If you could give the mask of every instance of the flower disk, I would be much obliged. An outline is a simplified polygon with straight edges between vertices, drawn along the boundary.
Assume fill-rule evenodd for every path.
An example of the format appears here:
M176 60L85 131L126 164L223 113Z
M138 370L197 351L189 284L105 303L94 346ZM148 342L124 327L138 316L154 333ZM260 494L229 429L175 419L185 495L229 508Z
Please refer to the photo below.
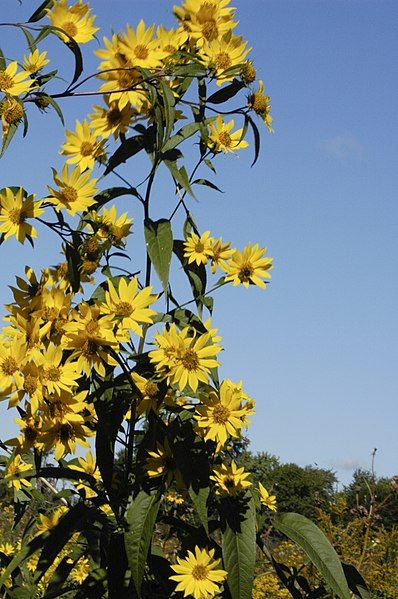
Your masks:
M226 571L218 568L221 561L220 559L214 560L214 550L201 549L196 545L194 553L188 550L188 556L184 559L177 557L177 564L170 567L176 572L176 575L171 576L170 579L178 582L176 591L184 592L184 596L190 595L197 599L210 599L216 596L220 591L220 586L226 579L227 575Z

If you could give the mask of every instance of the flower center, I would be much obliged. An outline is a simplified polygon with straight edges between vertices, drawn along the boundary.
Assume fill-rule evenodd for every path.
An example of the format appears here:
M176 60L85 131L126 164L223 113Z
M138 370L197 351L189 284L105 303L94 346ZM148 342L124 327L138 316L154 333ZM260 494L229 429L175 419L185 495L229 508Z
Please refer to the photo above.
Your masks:
M4 91L12 87L13 85L13 80L4 70L0 70L0 91Z
M36 391L38 382L38 379L32 375L26 375L25 377L23 387L26 392L30 395L31 395Z
M158 391L158 387L156 383L150 382L149 382L145 385L144 394L147 395L149 397L155 397Z
M137 59L144 60L148 58L149 52L146 46L142 44L138 44L134 49L134 55L135 55Z
M8 356L3 362L1 366L2 371L6 376L10 376L18 370L18 365L16 360L12 356Z
M231 137L227 131L221 131L218 136L219 137L219 141L222 145L226 147L230 147L232 145L232 141Z
M23 222L25 218L25 215L22 209L18 209L17 208L10 210L8 214L8 217L12 224L17 224L17 225Z
M45 373L48 380L54 382L59 381L60 377L60 370L58 367L54 366L50 366L50 367L46 369Z
M217 68L221 70L225 70L231 66L232 62L229 55L225 52L220 52L220 53L216 55L215 62Z
M238 275L239 278L241 282L245 282L250 281L251 276L252 276L254 271L253 267L249 264L243 264L240 269Z
M61 426L58 433L59 440L62 442L66 442L70 439L74 438L74 432L73 427L69 424L68 423L61 425Z
M21 119L23 115L23 109L21 105L15 100L7 100L2 102L0 106L0 113L5 121L9 124L15 123ZM0 86L1 89L1 83Z
M208 41L211 41L218 38L218 29L216 21L215 22L214 18L203 23L202 28L202 34L204 38Z
M67 33L67 34L73 38L74 37L75 37L78 32L78 30L76 26L73 22L69 21L64 23L63 24L61 28Z
M204 250L204 244L201 242L197 242L194 247L196 253L202 253Z
M118 125L121 121L121 114L120 110L116 107L117 108L113 108L107 112L106 118L108 126L112 127Z
M82 349L82 352L85 357L90 359L97 355L97 351L98 347L96 343L93 341L87 340Z
M264 95L257 92L251 96L250 100L250 104L254 111L261 114L267 112L269 108L269 97Z
M94 146L92 143L85 141L81 143L80 152L83 157L85 157L91 155L94 153Z
M24 435L26 440L31 442L36 440L34 439L36 439L38 435L38 431L32 427L28 426L25 430Z
M132 305L128 302L121 302L116 306L115 313L118 316L128 316L132 313L133 309Z
M164 47L164 51L170 54L174 54L177 50L178 49L174 46L170 44L169 44Z
M235 487L235 483L234 478L230 476L226 476L224 480L224 485L229 489Z
M75 202L78 196L77 192L73 187L67 186L63 188L62 193L63 197L67 203L70 203ZM88 155L92 152L90 152L87 154L83 154L83 145L82 143L81 152L83 156Z
M196 580L205 580L207 577L207 571L208 573L207 567L201 564L196 564L192 570L192 577Z
M202 3L196 15L197 20L198 20L200 24L210 20L214 20L216 16L216 12L217 10L216 5L212 2L207 2L207 1Z
M42 318L46 321L52 321L56 319L58 315L58 311L55 307L51 307L47 306L43 309L42 316Z
M88 322L85 328L86 332L90 335L93 335L97 333L99 329L99 326L97 321L92 320Z
M218 405L213 408L213 417L214 421L218 424L223 424L228 421L230 414L230 410L221 404Z
M199 359L198 355L195 351L191 349L187 349L180 358L180 360L185 369L190 370L195 370L198 368L199 364Z
M135 77L129 72L122 72L118 75L118 79L119 85L121 89L127 89L131 87L135 82Z

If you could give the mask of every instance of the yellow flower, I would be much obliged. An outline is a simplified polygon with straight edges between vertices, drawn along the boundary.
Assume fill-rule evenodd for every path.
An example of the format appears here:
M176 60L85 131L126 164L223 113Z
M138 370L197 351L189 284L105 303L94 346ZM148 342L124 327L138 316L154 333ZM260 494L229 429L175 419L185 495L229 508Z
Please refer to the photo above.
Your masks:
M260 79L258 90L252 94L249 98L249 107L257 113L263 120L266 125L269 132L273 132L272 123L273 119L270 113L271 108L270 101L270 96L264 94L264 83Z
M77 364L69 362L65 364L61 364L63 356L63 351L61 346L56 346L51 342L46 350L36 356L41 368L41 381L44 387L51 393L61 394L61 389L70 392L77 385L77 380L81 375L77 368Z
M7 556L9 556L13 554L15 550L14 546L11 544L7 542L5 543L0 544L0 552Z
M186 0L181 7L174 6L174 12L178 19L182 22L183 26L188 32L192 40L201 43L208 42L220 38L234 28L238 24L232 20L235 8L227 6L231 0Z
M94 478L96 482L101 482L101 477L97 465L96 460L90 451L88 451L85 458L78 457L78 465L70 464L69 467L70 469L82 472L90 475ZM77 490L82 490L84 493L84 497L88 499L95 496L96 492L90 487L88 485L87 481L83 480L79 480L75 485Z
M208 258L211 255L213 239L210 235L210 231L206 231L199 237L196 233L192 233L186 240L184 243L184 257L188 259L188 264L194 262L198 265L203 264L207 264Z
M237 73L227 74L223 74L226 70L242 64L252 48L246 49L247 43L243 41L241 36L233 36L231 32L220 39L213 40L201 48L200 55L206 66L212 70L217 80L217 84L221 85L225 82L233 80Z
M127 33L121 37L120 46L121 50L133 67L155 68L160 67L163 59L168 54L159 49L159 44L154 38L154 24L147 28L145 27L145 23L142 19L138 25L136 31L129 25L127 25Z
M22 389L24 382L21 372L26 362L26 353L27 349L23 339L19 336L9 342L0 342L0 391L8 393L16 389Z
M259 493L260 501L260 502L267 507L272 511L277 511L276 500L276 496L272 495L269 494L269 493L259 481L258 486Z
M222 238L212 239L212 244L210 252L211 266L211 271L214 275L217 265L220 265L221 260L227 260L230 258L234 251L231 247L231 242L223 242Z
M186 42L188 38L188 33L181 28L177 30L173 29L168 30L162 26L158 26L156 33L156 41L161 51L167 55L163 60L164 62L168 61L170 57L183 47Z
M223 494L230 495L235 495L240 493L253 484L246 479L250 476L250 473L244 471L244 468L238 468L238 467L233 459L229 465L222 464L213 469L213 474L209 478L214 481L216 485L216 494L223 495Z
M83 416L72 410L69 412L65 412L61 418L54 418L50 415L43 428L43 436L42 438L47 450L54 450L54 456L55 460L60 460L63 456L76 451L76 442L85 448L89 447L89 443L86 438L93 436L94 432L84 425L85 420Z
M31 487L31 483L26 479L22 477L22 473L32 470L32 465L27 463L22 460L21 455L17 454L14 458L9 461L4 478L8 486L13 488L18 491L21 490L22 486L27 487Z
M9 129L10 125L17 125L22 119L24 115L24 110L23 103L18 99L10 96L4 98L0 103L0 114L2 123L2 127L3 137L6 135Z
M168 440L166 438L163 445L159 442L157 442L156 451L148 451L148 456L146 463L146 467L147 475L151 478L156 478L161 476L165 477L166 484L170 484L174 478L179 487L183 487L184 485L181 474L176 465Z
M149 353L150 360L155 363L155 367L161 375L166 367L168 381L178 385L180 392L188 386L192 391L196 392L199 382L208 383L208 374L212 368L216 368L219 364L215 357L222 349L222 347L212 343L212 338L210 333L200 335L188 336L189 332L194 332L187 327L178 334L174 329L171 338L165 328L162 334L155 335L155 342L160 349ZM170 350L166 347L170 339L171 345Z
M21 187L15 194L9 187L0 193L0 233L4 233L4 238L7 239L14 234L20 243L24 243L27 236L32 238L37 237L36 229L31 225L26 222L26 218L38 218L44 211L41 207L42 201L34 201L34 195L24 197L24 191Z
M76 132L66 129L66 141L62 147L61 154L69 156L66 162L68 164L78 164L81 172L87 169L92 169L96 160L100 161L105 157L104 140L99 140L97 136L91 129L87 121L80 122L76 120Z
M157 398L159 391L157 383L153 381L147 379L135 372L131 372L131 377L134 383L142 394L142 398L139 402L137 406L137 416L140 416L144 414L147 416L151 410L157 413Z
M101 316L99 307L95 306L90 306L86 303L79 304L79 309L74 311L70 320L64 327L65 335L63 342L67 349L74 350L70 358L77 361L77 368L81 370L86 376L90 376L93 367L100 376L105 376L105 363L114 367L117 363L107 350L108 346L118 351L118 343L114 335L113 330L114 325L112 316Z
M105 292L105 302L101 306L101 312L104 314L110 314L119 319L118 329L118 333L124 338L130 329L138 335L142 337L142 328L138 323L144 323L151 324L156 313L154 310L148 308L149 305L156 301L157 296L152 294L152 287L146 287L138 292L138 280L135 276L128 283L124 277L119 280L118 290L116 290L111 280L108 280L108 291Z
M126 133L134 115L134 111L129 104L120 109L117 102L109 102L109 99L106 99L107 107L95 106L94 107L95 112L89 116L91 123L90 123L94 133L106 140L111 134L116 141L120 134Z
M178 506L178 505L182 505L185 501L183 495L172 489L170 489L166 494L165 498L167 502L171 503Z
M40 535L54 528L58 525L60 519L69 509L65 506L60 506L46 516L40 512L38 521L36 523L36 527L38 532L36 532L36 536Z
M30 74L35 74L45 67L50 61L46 59L47 53L45 50L41 54L38 49L37 49L24 56L23 63L23 69Z
M29 78L29 73L22 71L17 73L18 64L17 61L13 61L4 69L0 69L0 92L13 96L19 96L29 91L36 86L35 82Z
M197 432L206 440L216 441L218 450L225 445L229 436L236 438L240 436L242 428L246 425L248 415L253 413L252 406L247 404L247 396L243 391L239 385L235 385L229 380L225 380L221 383L219 391L210 388L208 393L200 396L201 403L196 408L195 418L197 422Z
M23 419L17 418L14 419L15 423L19 425L22 434L15 439L10 440L7 444L17 446L17 451L22 454L27 452L33 448L41 450L43 445L40 441L42 422L41 416L37 417L28 416Z
M210 123L209 127L210 129L209 137L207 141L207 144L212 151L217 152L223 151L225 153L233 152L237 150L246 148L250 144L242 138L243 128L231 133L231 130L234 126L234 121L233 119L227 123L223 121L222 115L218 115L216 119L215 123Z
M229 260L221 262L221 267L226 273L225 282L232 281L233 286L242 284L247 288L251 285L257 285L262 288L266 288L266 283L262 280L272 278L268 271L273 268L272 263L274 259L263 256L266 252L266 248L260 248L258 244L248 244L241 252L236 249Z
M91 566L90 561L87 557L81 557L76 564L72 570L69 577L70 577L71 581L80 584L82 584L89 574L91 570Z
M52 25L66 32L68 36L58 32L59 37L66 43L72 38L76 43L81 44L87 43L93 39L95 33L99 30L94 25L95 16L89 16L88 5L81 2L73 6L69 7L66 0L56 0L51 9L47 9L47 15Z
M221 564L221 559L214 560L214 550L200 549L197 545L195 548L195 554L189 550L186 559L177 557L177 564L170 567L177 573L169 578L177 582L176 591L184 592L184 597L188 596L192 596L196 599L210 599L219 594L221 590L219 585L223 584L227 576L227 572L217 567Z
M95 186L99 179L90 179L91 171L89 170L82 172L79 166L74 167L70 174L66 163L62 170L61 177L54 168L53 175L54 181L59 188L58 191L49 186L50 195L48 199L55 204L57 212L65 207L69 214L73 215L80 211L85 211L96 202L94 197L98 190Z
M133 220L134 219L128 218L128 212L123 213L119 216L117 216L116 206L112 205L110 209L104 208L102 214L92 213L89 215L99 226L97 233L100 237L109 239L113 245L119 246L123 244L123 239L130 234L130 230Z

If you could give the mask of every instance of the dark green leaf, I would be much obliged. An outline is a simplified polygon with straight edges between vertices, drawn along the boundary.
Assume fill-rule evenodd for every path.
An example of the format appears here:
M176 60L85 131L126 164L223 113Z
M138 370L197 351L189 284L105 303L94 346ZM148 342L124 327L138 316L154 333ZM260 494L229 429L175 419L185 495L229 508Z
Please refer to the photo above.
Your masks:
M254 122L252 118L250 116L246 115L246 119L250 124L252 128L254 138L255 150L255 154L254 159L251 165L252 167L255 164L258 158L260 150L260 135L257 126Z
M299 514L289 512L275 516L274 523L275 528L287 536L302 548L306 553L311 561L318 569L327 583L340 599L350 599L350 593L341 563L334 549L322 531L309 519Z
M179 129L179 131L168 140L163 147L163 152L167 152L167 151L175 148L181 143L187 139L192 136L200 130L200 123L190 123Z
M44 0L44 1L35 11L28 20L29 23L37 22L41 19L47 14L46 9L51 7L52 3L53 5L53 0Z
M121 196L126 195L133 195L134 197L141 198L138 192L135 188L121 187L113 187L104 190L100 193L93 197L96 202L96 208L97 210L103 206L107 203Z
M193 503L195 507L200 520L205 530L207 535L209 535L208 520L207 502L209 495L210 491L209 487L204 488L200 488L196 491L192 486L189 489L189 494Z
M30 51L33 52L36 48L36 44L34 39L32 35L29 30L25 29L22 26L21 28L27 40L28 46Z
M232 599L251 599L256 559L256 513L253 498L249 498L244 512L239 505L234 505L230 511L236 510L236 515L235 524L227 523L225 530L222 536L222 549L224 566L228 573L227 581Z
M365 581L361 575L358 571L354 566L350 564L342 563L342 565L349 589L351 590L358 599L371 599L371 595Z
M207 100L208 103L220 104L230 99L236 95L245 85L243 82L236 79L234 79L232 83L224 87L220 90L211 95Z
M165 117L164 144L169 140L169 139L174 126L175 116L175 99L173 94L169 86L160 78L159 82L162 92L162 97L164 109Z
M65 126L65 123L62 111L60 107L56 101L50 96L46 95L44 95L45 98L55 111L61 121L62 125Z
M121 164L126 162L130 158L140 152L144 147L144 139L142 135L138 135L127 139L121 143L121 144L114 153L109 159L104 175L108 174L110 172L115 168Z
M68 267L68 277L70 281L72 289L75 293L79 291L80 287L80 272L81 258L79 253L73 245L67 242L65 249L66 258Z
M175 161L164 160L165 165L169 168L170 172L178 185L182 188L193 197L195 197L191 187L187 173L185 167L183 166L179 168L178 167Z
M0 50L0 69L5 70L6 68L6 62L4 56L4 55L1 49Z
M210 181L206 179L200 178L202 179L197 179L191 183L193 184L197 184L206 186L211 188L215 190L220 192L221 193L225 193L220 189L215 185L215 184Z
M172 256L173 246L173 235L170 221L165 219L154 221L147 219L144 223L144 229L146 245L148 254L165 291L167 291L168 286L170 265Z
M1 158L8 147L13 137L17 130L18 126L17 124L11 124L8 129L7 133L6 134L3 138L1 152L0 151L0 156Z
M125 517L128 525L128 529L125 533L125 547L133 581L138 595L141 596L141 586L153 533L160 502L159 494L154 491L150 494L141 490L132 501L126 510Z

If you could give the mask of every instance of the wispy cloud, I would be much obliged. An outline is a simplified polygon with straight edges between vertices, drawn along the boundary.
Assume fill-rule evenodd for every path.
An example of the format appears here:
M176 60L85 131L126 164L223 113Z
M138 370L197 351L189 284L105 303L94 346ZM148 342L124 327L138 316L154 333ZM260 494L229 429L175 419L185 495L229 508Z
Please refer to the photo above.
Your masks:
M353 471L357 469L366 467L365 461L355 458L343 458L341 459L331 460L330 464L334 468L341 471Z
M364 147L356 137L348 135L341 135L321 141L317 146L333 158L341 160L354 159L362 160L364 157Z

